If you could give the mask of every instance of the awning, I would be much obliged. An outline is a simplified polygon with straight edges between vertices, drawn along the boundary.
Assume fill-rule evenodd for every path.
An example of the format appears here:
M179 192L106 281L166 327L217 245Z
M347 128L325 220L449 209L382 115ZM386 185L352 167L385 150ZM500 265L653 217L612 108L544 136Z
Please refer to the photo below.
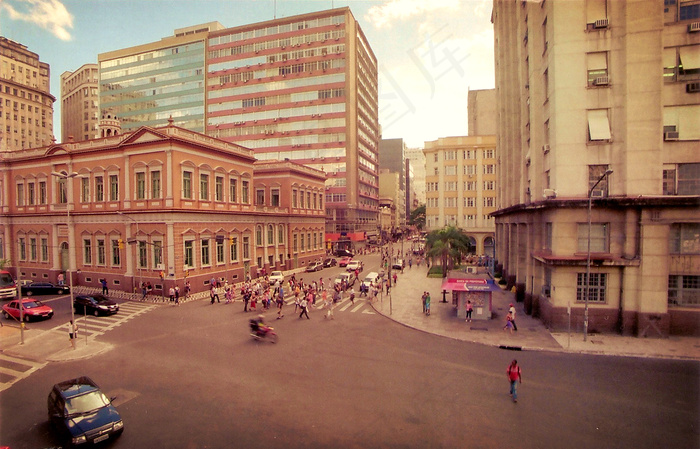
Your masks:
M684 70L700 69L700 46L695 45L691 46L683 46L679 48L680 54L681 63Z
M481 292L497 291L501 288L485 279L461 279L449 278L442 282L441 290L447 291Z
M590 139L591 141L606 140L610 140L611 136L610 127L607 114L607 110L603 109L587 111Z

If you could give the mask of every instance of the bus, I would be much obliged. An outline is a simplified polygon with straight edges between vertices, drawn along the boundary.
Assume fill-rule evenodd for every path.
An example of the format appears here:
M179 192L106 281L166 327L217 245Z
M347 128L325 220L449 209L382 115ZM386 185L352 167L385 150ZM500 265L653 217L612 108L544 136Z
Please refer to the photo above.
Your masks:
M0 270L0 299L12 299L16 297L17 293L17 286L15 280L9 272L4 270Z

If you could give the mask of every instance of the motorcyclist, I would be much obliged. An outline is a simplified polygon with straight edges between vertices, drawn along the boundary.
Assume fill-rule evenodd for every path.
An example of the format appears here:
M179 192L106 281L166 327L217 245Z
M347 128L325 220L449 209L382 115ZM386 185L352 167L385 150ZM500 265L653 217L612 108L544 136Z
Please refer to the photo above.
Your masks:
M267 333L268 328L264 321L264 317L261 313L258 317L251 319L250 322L251 331L255 334L262 337Z

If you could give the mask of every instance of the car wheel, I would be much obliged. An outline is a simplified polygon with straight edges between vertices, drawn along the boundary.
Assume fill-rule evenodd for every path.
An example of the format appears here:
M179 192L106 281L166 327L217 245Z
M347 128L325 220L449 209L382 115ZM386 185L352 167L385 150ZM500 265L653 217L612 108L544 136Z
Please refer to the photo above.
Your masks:
M5 319L9 319L10 317L10 315L5 311L2 312L2 313Z
M30 320L30 316L26 314L24 314L24 318L23 316L25 322L29 322Z
M95 317L99 316L99 312L96 308L93 312L94 316L97 316Z
M33 295L33 291L29 290L27 291L26 291L25 295L27 296L31 296Z

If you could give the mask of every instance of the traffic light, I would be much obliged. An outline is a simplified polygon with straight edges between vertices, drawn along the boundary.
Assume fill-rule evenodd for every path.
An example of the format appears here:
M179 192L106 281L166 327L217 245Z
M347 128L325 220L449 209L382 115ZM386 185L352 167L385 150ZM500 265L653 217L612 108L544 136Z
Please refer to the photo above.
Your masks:
M118 239L118 247L119 249L123 249L124 247L124 241L122 239Z
M234 237L230 237L229 239L230 245L233 245L234 243L235 238Z

